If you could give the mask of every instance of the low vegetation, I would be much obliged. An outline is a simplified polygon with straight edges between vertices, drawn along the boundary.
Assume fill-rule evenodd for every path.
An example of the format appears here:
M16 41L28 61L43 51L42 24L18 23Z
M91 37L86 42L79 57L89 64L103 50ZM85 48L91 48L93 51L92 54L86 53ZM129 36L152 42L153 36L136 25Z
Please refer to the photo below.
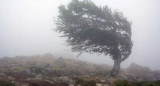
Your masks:
M73 59L69 59L61 57L56 57L50 54L44 54L46 55L32 56L24 56L8 57L0 58L0 80L3 80L0 82L0 86L35 86L36 83L37 85L38 86L86 86L160 86L160 81L156 81L160 79L160 70L156 70L154 71L149 68L138 65L134 63L131 64L128 68L121 70L121 73L116 80L115 78L109 76L109 71L111 71L111 66L104 64L97 64L81 61L77 61ZM148 82L150 81L155 81L153 82Z
M115 85L116 86L160 86L160 81L143 81L135 82L131 82L124 80L120 80L116 82Z
M0 80L0 86L17 86L12 83L7 82Z

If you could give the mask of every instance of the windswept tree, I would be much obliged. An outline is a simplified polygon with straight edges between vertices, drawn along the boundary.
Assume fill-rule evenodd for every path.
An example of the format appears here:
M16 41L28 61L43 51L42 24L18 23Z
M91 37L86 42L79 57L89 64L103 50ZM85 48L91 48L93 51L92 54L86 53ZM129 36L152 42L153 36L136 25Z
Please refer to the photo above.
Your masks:
M103 54L110 57L114 60L114 66L111 72L111 76L116 77L117 77L118 74L120 70L120 66L121 62L128 58L131 53L132 44L131 37L131 23L126 19L128 18L124 17L122 13L118 11L112 10L107 6L100 7L95 5L94 3L89 0L73 0L66 6L63 5L59 6L59 14L56 22L57 28L56 26L56 31L63 33L62 37L66 37L67 39L67 44L71 46L73 51L95 53Z

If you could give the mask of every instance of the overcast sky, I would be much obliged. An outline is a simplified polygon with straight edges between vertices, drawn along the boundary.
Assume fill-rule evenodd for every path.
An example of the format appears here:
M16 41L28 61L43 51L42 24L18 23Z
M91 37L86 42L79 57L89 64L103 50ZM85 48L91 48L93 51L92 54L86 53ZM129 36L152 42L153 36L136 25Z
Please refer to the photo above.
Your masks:
M79 58L75 58L78 53L73 53L70 51L70 47L66 47L65 44L64 38L59 38L60 34L53 31L55 27L54 20L58 14L58 10L57 7L62 4L66 4L71 0L0 0L0 57L7 56L31 55L50 53L61 56L64 55L72 57L77 59L86 60L91 62L107 64L113 64L112 60L106 56L102 55L99 56L95 54L88 54L84 53ZM141 65L147 66L153 69L160 69L160 0L91 0L98 5L107 5L113 9L117 9L124 13L128 20L132 21L132 36L133 44L132 53L128 59L122 63L122 66L127 67L130 63L134 62Z

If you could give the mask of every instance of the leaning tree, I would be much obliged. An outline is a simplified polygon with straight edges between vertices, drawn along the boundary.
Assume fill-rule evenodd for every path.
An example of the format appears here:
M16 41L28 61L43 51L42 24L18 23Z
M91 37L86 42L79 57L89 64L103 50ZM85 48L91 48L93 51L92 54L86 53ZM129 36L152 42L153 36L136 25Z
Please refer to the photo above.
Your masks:
M120 66L121 62L128 58L131 53L132 44L131 37L131 23L126 19L128 18L124 17L122 13L116 10L112 10L107 6L100 7L95 5L94 3L89 0L73 0L66 6L63 5L59 6L59 14L56 22L57 28L56 26L56 31L63 33L62 37L66 37L67 39L67 44L71 46L73 51L95 53L103 54L107 56L110 56L114 61L114 66L110 74L111 74L112 77L117 77L118 74L120 70Z

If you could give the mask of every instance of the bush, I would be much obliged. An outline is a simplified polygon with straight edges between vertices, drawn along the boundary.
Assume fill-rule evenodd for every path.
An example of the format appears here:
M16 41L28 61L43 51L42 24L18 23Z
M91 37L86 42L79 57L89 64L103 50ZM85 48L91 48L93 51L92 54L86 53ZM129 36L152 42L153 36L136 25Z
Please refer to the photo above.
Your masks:
M128 81L122 80L118 80L120 81L115 82L115 86L129 86L129 85Z
M84 80L82 79L77 79L76 82L78 84L84 83Z
M42 72L43 68L41 67L36 66L32 66L31 68L30 66L30 70L35 73L38 74Z
M77 80L76 78L76 83L77 85L75 86L79 85L84 86L96 86L96 81L92 80L89 81L85 80L81 79L83 78L78 78Z
M84 86L96 86L96 81L90 80L92 81L89 81L85 82Z
M7 82L3 81L0 80L0 86L17 86L12 83Z
M129 82L124 80L120 80L116 82L115 85L116 86L160 86L160 81L147 81L133 82Z

